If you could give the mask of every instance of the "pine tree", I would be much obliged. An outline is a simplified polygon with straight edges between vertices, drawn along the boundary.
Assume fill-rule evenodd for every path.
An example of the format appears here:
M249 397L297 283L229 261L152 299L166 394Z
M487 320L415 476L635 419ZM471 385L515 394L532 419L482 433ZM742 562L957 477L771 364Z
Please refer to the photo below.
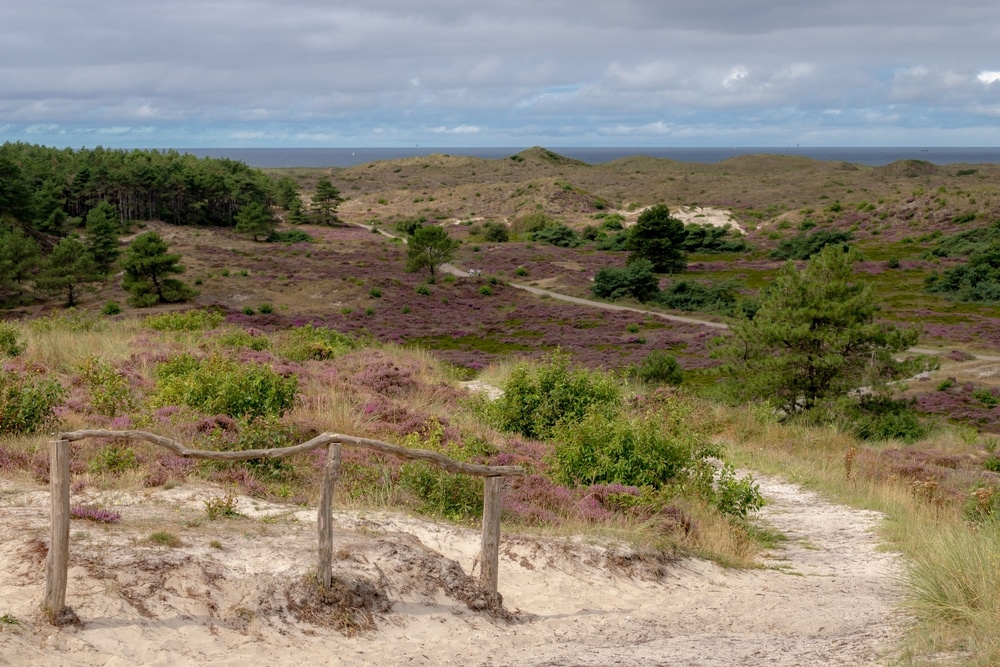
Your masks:
M258 203L250 203L240 209L235 218L237 232L251 235L256 243L258 236L262 236L266 239L269 234L275 230L276 222L271 209Z
M687 234L682 222L671 216L669 209L666 205L660 204L651 207L640 214L635 225L629 230L626 246L631 252L628 262L644 258L652 263L654 271L658 273L672 273L684 271L687 261L684 246Z
M321 224L330 224L338 221L336 213L337 208L343 199L338 189L332 185L331 181L327 178L323 178L317 182L314 194L312 200L316 221Z
M76 237L68 237L61 240L53 249L36 278L36 286L39 290L53 294L65 293L67 298L66 306L71 307L76 305L77 290L87 285L101 280L101 274L95 261L82 242Z
M414 272L427 267L430 272L430 282L434 284L437 268L451 259L459 244L457 240L451 239L446 230L438 226L419 227L408 240L407 251L408 260L407 265L407 271Z
M730 388L740 399L772 399L788 414L813 407L828 397L842 395L859 386L876 384L892 377L898 365L893 356L914 344L919 336L917 330L900 330L890 324L874 321L879 308L870 285L852 282L852 264L857 255L839 246L827 246L800 271L789 261L762 294L759 308L752 319L741 320L731 326L731 336L716 340L718 356L724 359L723 374L728 375Z
M139 307L147 307L160 303L187 301L198 293L183 282L168 276L185 272L185 267L179 263L181 255L168 253L169 247L156 232L146 232L136 237L126 251L122 263L125 274L122 285L131 295L128 301L132 305Z
M93 258L99 272L104 275L110 273L115 262L120 255L119 242L119 227L113 207L104 200L89 211L86 219L87 249Z

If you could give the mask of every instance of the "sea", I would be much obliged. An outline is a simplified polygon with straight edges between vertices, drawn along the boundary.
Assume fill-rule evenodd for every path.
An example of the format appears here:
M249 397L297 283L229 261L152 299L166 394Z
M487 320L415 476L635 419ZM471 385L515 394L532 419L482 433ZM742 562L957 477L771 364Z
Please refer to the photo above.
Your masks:
M689 148L667 147L545 147L563 156L591 164L598 164L621 158L639 155L695 163L714 163L742 155L767 154L800 156L825 161L840 161L879 167L903 159L924 160L938 165L1000 163L1000 147L796 147L705 147ZM264 168L321 167L347 167L384 160L440 154L478 157L488 159L502 159L518 153L528 147L414 147L300 148L191 148L177 150L200 157L225 158L241 161L252 167Z

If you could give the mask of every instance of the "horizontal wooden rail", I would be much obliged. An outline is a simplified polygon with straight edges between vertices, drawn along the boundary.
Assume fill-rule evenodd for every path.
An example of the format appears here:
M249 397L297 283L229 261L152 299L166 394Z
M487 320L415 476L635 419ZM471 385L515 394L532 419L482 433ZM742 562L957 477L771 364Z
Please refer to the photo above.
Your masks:
M525 475L525 470L518 466L491 466L461 462L429 450L406 448L376 440L333 433L323 433L304 443L288 447L235 451L212 451L193 449L169 438L141 430L85 429L58 434L51 446L50 463L50 480L52 512L50 549L46 562L46 591L43 606L52 622L58 624L76 617L65 605L68 568L68 543L70 512L70 485L69 446L71 442L91 438L116 438L145 441L165 448L184 458L229 461L239 461L264 458L275 459L327 447L327 460L324 471L318 515L319 547L319 580L324 589L331 586L332 538L332 500L335 483L339 476L341 445L350 445L389 454L405 460L424 461L451 473L484 477L484 512L480 576L490 605L495 608L501 603L497 592L502 477Z
M491 466L460 462L433 451L407 448L376 440L333 433L323 433L304 443L290 447L233 451L212 451L191 449L171 439L141 430L121 430L91 429L60 433L56 439L72 441L95 437L121 438L146 441L167 448L182 457L212 460L235 461L263 458L277 458L308 452L335 443L339 443L373 450L407 460L422 460L433 464L449 472L484 477L525 475L525 470L519 466Z

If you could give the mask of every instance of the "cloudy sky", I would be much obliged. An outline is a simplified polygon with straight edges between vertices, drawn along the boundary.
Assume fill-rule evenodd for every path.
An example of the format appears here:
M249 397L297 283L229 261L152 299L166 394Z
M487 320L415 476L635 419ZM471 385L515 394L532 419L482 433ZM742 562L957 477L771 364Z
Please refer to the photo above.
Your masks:
M26 0L0 3L0 140L63 146L157 147L440 146L1000 146L1000 3L992 0L400 0Z

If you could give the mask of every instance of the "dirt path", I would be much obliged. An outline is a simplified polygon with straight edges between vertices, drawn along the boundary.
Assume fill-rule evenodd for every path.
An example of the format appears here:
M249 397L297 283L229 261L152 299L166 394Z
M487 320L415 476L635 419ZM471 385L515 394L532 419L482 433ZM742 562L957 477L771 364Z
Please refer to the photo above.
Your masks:
M694 558L672 563L650 561L621 546L597 545L578 540L505 535L501 549L500 587L507 607L519 616L515 622L499 621L469 608L470 575L477 576L479 536L476 530L383 513L337 513L338 555L334 574L382 590L392 609L372 609L376 628L350 638L295 611L293 602L315 561L315 512L240 499L239 508L248 518L204 523L204 499L219 495L219 489L196 486L89 498L118 507L124 516L117 526L73 523L68 601L84 621L82 628L53 629L36 610L43 588L41 557L47 528L46 492L0 480L0 615L16 621L0 625L0 665L37 666L212 665L478 665L482 666L659 665L765 666L885 664L899 635L900 619L894 611L901 565L897 555L877 551L876 514L832 505L792 485L765 478L760 483L769 501L762 518L790 538L766 558L766 569L733 572ZM151 545L145 538L156 528L177 532L183 543L173 548Z

